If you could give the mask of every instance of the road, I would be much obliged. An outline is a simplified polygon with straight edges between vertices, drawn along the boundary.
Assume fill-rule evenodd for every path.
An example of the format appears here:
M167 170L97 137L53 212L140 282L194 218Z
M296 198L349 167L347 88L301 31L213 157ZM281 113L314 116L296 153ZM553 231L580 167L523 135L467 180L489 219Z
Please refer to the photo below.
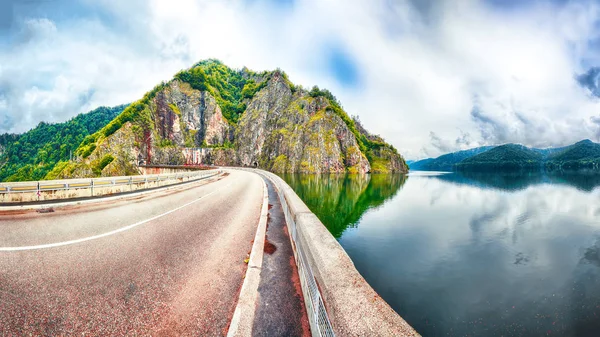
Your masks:
M175 190L157 192L135 198L58 209L52 213L23 212L0 215L0 336L45 335L178 335L225 335L233 313L246 268L244 261L251 249L263 199L263 182L258 175L242 171L235 171L217 181L184 185Z

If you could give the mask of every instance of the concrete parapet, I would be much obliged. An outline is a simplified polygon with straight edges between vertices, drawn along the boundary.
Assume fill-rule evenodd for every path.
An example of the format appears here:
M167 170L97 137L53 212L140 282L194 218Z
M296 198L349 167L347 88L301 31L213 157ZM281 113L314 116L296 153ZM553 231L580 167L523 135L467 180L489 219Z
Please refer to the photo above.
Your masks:
M297 244L302 245L303 249L320 291L333 329L337 336L421 336L382 299L358 272L349 256L334 237L289 186L280 177L268 172L260 171L279 185L295 223Z

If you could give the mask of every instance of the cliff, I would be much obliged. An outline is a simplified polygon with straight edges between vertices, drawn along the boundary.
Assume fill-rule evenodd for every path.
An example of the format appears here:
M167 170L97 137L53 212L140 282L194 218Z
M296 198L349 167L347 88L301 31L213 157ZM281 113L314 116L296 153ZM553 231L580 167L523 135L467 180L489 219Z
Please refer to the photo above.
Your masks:
M102 129L86 138L76 151L77 159L58 164L52 174L59 177L77 177L121 175L136 172L138 163L179 165L186 164L255 166L276 172L327 173L407 172L407 167L401 155L380 137L372 136L348 117L335 97L328 90L320 90L316 87L309 91L293 84L282 71L256 73L247 69L234 70L215 60L199 62L190 69L178 73L172 81L160 84L138 101L132 104L120 115Z

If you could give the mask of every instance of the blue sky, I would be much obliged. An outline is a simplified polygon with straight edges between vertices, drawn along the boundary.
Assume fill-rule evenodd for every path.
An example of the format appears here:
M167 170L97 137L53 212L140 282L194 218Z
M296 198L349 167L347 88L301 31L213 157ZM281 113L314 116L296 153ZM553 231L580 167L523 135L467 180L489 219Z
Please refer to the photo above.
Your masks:
M328 88L337 96L350 114L359 116L367 128L383 136L409 158L421 158L470 147L512 142L541 147L564 145L585 138L600 141L600 106L594 85L598 83L593 67L600 66L600 6L594 1L531 1L465 0L461 1L329 0L206 0L152 1L84 0L0 0L0 132L23 132L43 121L58 122L101 105L111 106L136 100L160 81L168 80L178 71L206 58L217 58L234 67L246 66L255 70L283 68L293 81L308 87L315 85Z

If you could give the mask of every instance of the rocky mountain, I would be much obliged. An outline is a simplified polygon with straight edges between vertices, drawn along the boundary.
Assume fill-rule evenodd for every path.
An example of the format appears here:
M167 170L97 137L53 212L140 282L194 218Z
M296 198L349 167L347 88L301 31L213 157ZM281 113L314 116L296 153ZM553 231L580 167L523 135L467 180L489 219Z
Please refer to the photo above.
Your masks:
M55 177L81 177L135 174L139 163L154 164L195 164L255 166L276 172L327 173L406 172L407 167L401 155L379 137L371 135L346 114L337 100L329 91L313 87L310 91L291 83L282 70L258 73L246 69L234 70L215 60L207 60L177 74L173 80L160 84L138 101L132 104L101 130L85 138L77 150L75 160L58 163L51 174Z

